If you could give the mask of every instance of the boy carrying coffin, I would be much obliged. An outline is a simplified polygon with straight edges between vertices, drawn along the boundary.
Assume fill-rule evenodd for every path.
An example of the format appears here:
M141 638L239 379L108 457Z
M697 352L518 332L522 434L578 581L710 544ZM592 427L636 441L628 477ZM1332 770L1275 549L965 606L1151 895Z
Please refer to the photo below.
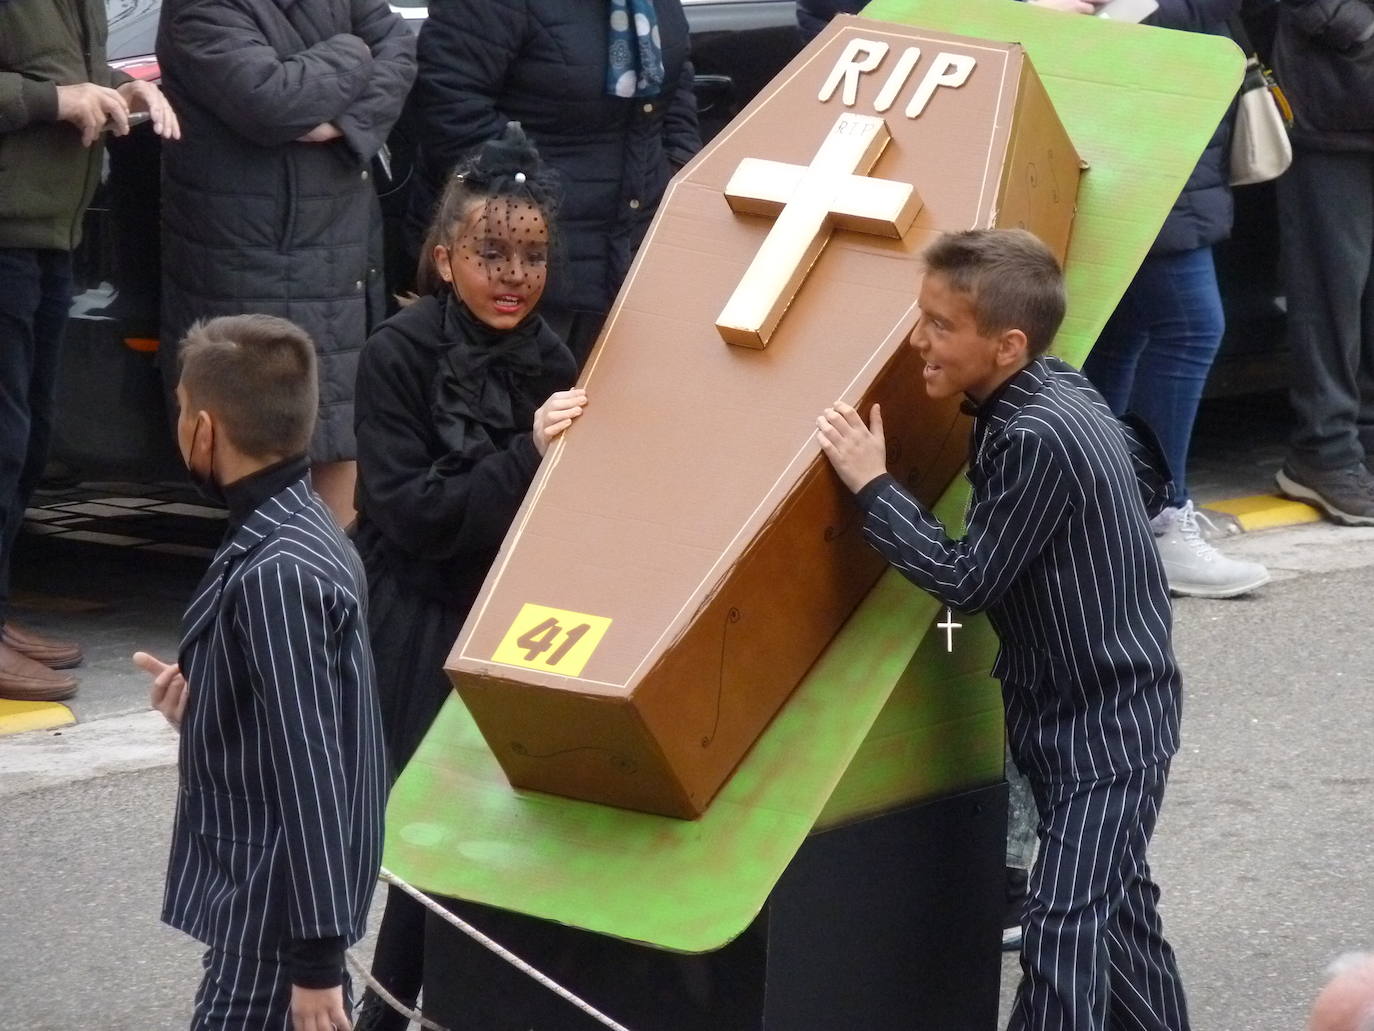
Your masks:
M192 1028L346 1029L350 1025L343 951L362 935L379 868L386 783L385 758L366 617L364 576L357 554L311 487L307 450L317 413L316 357L310 336L289 321L260 314L218 318L191 328L181 349L177 443L193 480L229 510L228 531L186 612L176 665L136 652L134 662L153 676L152 703L181 731L178 800L162 919L207 944L204 979L197 993Z
M1021 963L1024 974L1009 1027L1014 1031L1188 1030L1186 1004L1172 949L1163 937L1146 856L1179 734L1180 676L1172 650L1170 598L1146 508L1165 503L1168 478L1163 459L1142 424L1119 422L1082 374L1047 353L1066 309L1062 273L1051 252L1028 231L977 231L946 234L925 252L919 321L909 341L925 361L924 388L933 399L963 393L975 418L968 471L972 492L965 537L957 541L886 472L881 413L874 404L868 426L854 409L838 402L818 419L819 444L866 513L865 536L907 579L963 613L986 610L1002 644L993 672L1002 682L1010 747L1017 764L1030 778L1039 815L1040 853L1030 877Z

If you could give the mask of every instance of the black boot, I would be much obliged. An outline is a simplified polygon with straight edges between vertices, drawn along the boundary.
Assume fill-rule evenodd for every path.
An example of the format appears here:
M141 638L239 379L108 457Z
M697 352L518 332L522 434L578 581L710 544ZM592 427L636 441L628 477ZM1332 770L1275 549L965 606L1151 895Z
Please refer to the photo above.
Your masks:
M410 1023L407 1017L395 1009L369 988L364 994L357 1017L353 1024L354 1031L406 1031ZM409 1005L413 1009L413 1001Z

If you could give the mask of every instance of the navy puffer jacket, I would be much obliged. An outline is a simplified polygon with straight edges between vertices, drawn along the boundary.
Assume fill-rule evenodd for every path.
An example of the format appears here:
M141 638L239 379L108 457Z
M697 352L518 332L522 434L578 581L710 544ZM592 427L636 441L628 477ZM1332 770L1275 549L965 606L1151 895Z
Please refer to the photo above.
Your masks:
M1155 255L1178 253L1217 243L1230 236L1233 219L1233 201L1229 183L1230 147L1234 117L1234 104L1222 119L1164 224L1150 252ZM1146 22L1163 27L1229 37L1228 20L1239 11L1240 0L1159 0L1159 9Z
M828 23L835 15L843 13L859 13L869 0L797 0L796 9L798 23L803 43L809 43Z
M605 93L610 6L601 0L433 0L419 39L419 74L414 95L419 150L408 230L410 245L418 249L444 177L474 145L500 134L508 120L519 121L559 178L564 198L557 218L555 259L544 303L553 307L600 312L608 310L673 172L700 148L687 24L680 0L655 0L666 75L664 92L657 97L619 98Z

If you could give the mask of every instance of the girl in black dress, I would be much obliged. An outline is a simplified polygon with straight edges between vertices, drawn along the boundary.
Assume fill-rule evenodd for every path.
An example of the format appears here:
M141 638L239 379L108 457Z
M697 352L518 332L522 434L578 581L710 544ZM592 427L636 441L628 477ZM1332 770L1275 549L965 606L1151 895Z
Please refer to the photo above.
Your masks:
M572 388L578 366L560 339L535 311L546 282L553 191L536 151L515 122L499 138L481 145L449 178L424 247L419 276L422 296L376 329L362 352L355 397L358 468L356 543L365 563L369 587L369 620L389 763L396 776L414 752L451 689L442 666L547 448L583 411L585 392ZM396 997L413 1002L421 987L424 910L394 890L388 897L374 961L374 974ZM357 1027L403 1029L407 1022L369 992Z

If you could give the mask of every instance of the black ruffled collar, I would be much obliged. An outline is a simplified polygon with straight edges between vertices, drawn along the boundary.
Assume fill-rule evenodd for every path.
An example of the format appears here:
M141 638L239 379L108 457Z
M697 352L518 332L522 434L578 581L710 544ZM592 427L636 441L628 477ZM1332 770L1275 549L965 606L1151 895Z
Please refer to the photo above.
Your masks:
M515 413L519 399L519 384L540 372L544 364L540 337L544 326L542 318L533 313L509 331L497 330L478 320L457 297L450 294L443 298L443 335L449 344L439 362L432 404L432 414L436 431L445 445L458 456L475 461L497 450L489 431L510 431L518 428Z

